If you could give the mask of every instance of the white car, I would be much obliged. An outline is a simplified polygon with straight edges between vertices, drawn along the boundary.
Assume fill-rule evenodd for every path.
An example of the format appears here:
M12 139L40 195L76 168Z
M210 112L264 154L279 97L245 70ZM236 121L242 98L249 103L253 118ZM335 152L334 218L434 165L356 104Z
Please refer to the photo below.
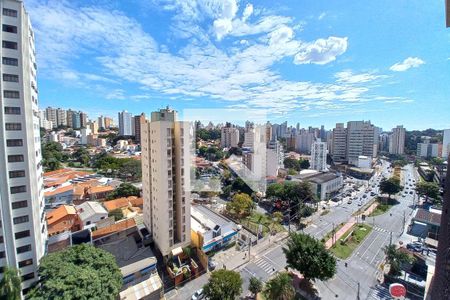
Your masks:
M197 290L194 294L193 296L192 294L191 300L198 300L203 299L204 295L203 293L203 289L201 289Z

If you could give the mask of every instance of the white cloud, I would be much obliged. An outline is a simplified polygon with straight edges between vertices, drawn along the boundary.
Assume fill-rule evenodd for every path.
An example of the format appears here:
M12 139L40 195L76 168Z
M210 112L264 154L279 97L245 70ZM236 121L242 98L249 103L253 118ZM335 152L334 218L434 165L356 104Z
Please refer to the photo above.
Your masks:
M392 71L398 72L402 72L407 70L411 68L415 68L420 66L421 65L426 63L421 59L417 57L408 57L402 62L397 63L391 66L390 69Z
M318 20L322 20L327 14L326 12L322 12L318 17Z
M319 39L311 43L302 46L300 51L294 58L294 64L308 64L312 63L321 65L326 64L335 60L337 56L342 55L347 49L348 44L347 37L333 37L333 36L326 39Z
M59 80L82 79L113 85L110 89L102 89L106 99L145 99L147 94L154 93L191 99L198 97L229 102L229 105L245 105L249 107L270 109L271 113L289 113L296 109L338 109L366 101L370 88L360 84L380 78L378 74L353 74L350 70L335 76L336 82L328 83L285 80L274 68L275 64L286 58L294 58L296 64L308 63L323 64L333 61L347 49L347 38L333 37L305 43L295 37L291 26L292 18L272 15L253 15L251 25L238 18L238 8L229 0L225 6L222 1L180 0L176 7L168 5L163 8L177 11L175 23L188 22L189 26L208 15L209 20L233 19L231 31L228 23L222 23L221 39L228 34L233 42L233 48L220 48L212 40L218 37L215 32L211 35L211 27L204 29L200 27L186 31L188 35L198 30L200 37L189 40L175 52L168 47L158 44L150 34L144 31L139 23L117 11L91 7L76 7L70 2L51 2L29 6L37 36L38 63L42 72ZM123 82L131 82L146 92L144 96L135 95L119 86ZM88 74L79 71L88 56L92 69ZM258 34L259 38L251 38L252 43L244 42L248 39L239 37ZM61 78L61 71L66 72L65 78Z
M247 22L245 21L252 15L253 11L253 5L250 3L248 3L245 8L243 12L242 19L243 22Z

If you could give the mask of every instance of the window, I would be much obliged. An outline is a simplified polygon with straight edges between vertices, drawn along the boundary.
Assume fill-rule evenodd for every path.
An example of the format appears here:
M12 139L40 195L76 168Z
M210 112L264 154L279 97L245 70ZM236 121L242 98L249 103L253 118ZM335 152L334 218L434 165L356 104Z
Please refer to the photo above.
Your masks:
M26 192L26 186L24 185L20 186L15 186L10 188L11 195L12 194L22 193Z
M19 239L27 237L31 236L30 235L30 231L28 230L24 230L26 231L23 231L15 233L15 239Z
M5 252L4 251L0 251L0 258L4 258L5 256Z
M27 200L24 200L22 201L13 202L12 205L12 209L15 209L24 208L28 206L27 204Z
M3 9L3 14L4 16L17 17L17 11L12 9L4 8Z
M29 217L26 215L24 216L22 216L13 218L13 222L15 225L27 222L29 221Z
M19 115L21 114L20 107L7 107L7 105L4 109L5 114L10 114Z
M4 237L2 236L0 236L0 243L4 243Z
M8 139L7 142L7 147L18 147L23 146L23 140L21 139Z
M2 57L2 63L5 65L18 66L18 59L14 58L4 57Z
M4 90L4 97L7 98L11 98L16 99L20 98L20 94L19 91ZM5 78L5 75L10 75L8 74L4 74L3 78L6 82ZM17 76L17 80L18 82L18 78ZM13 76L12 74L11 76Z
M2 47L8 49L12 49L17 50L18 48L18 44L16 42L6 41L3 40L2 43Z
M4 24L2 26L2 30L5 32L13 33L17 33L17 26L10 25Z
M32 259L29 259L19 262L19 268L25 267L33 264L33 260Z
M10 82L19 82L19 77L18 75L10 74L3 74L3 81ZM18 95L18 92L17 93Z
M31 245L24 245L26 246L22 246L17 248L16 249L17 254L24 253L30 251L31 251Z
M22 281L26 281L34 278L35 276L35 274L34 273L31 273L27 274L23 276L22 277Z
M24 162L24 156L22 155L8 155L8 162Z
M5 129L8 131L20 131L22 129L21 124L22 123L5 123Z

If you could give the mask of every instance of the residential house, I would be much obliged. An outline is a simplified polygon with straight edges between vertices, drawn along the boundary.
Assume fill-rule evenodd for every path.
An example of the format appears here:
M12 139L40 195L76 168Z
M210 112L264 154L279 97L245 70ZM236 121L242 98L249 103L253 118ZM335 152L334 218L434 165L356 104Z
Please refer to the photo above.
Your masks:
M94 224L101 220L102 220L108 217L108 213L105 209L99 202L91 201L87 201L75 207L78 213L83 226L83 228L90 225Z
M46 216L48 235L50 236L61 233L67 231L76 231L81 229L80 222L77 212L74 206L68 205L62 205L48 212Z

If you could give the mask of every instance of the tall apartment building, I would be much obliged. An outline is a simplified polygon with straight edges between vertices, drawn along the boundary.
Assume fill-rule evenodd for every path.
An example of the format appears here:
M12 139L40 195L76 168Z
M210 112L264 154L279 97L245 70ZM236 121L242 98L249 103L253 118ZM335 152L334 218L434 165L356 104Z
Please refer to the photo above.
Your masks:
M66 110L59 108L57 110L57 126L67 126L67 115Z
M104 118L103 116L99 116L97 121L98 123L98 127L101 128L105 129L106 128L104 122Z
M134 116L134 134L136 142L139 143L141 142L141 124L144 120L145 122L145 114L143 113L141 113L141 115Z
M82 127L81 124L81 112L77 112L73 111L72 114L72 125L71 125L73 129L80 129Z
M66 119L67 125L68 127L72 127L73 129L73 117L74 111L72 109L68 109L66 112Z
M113 119L109 117L104 117L104 123L105 129L109 129L109 128L113 127L114 123L113 124Z
M345 128L343 123L337 123L335 128L333 129L332 148L332 157L334 162L338 162L341 163L346 161L347 137L347 129Z
M265 139L268 144L272 139L272 125L268 121L266 125L266 129L265 133L266 133Z
M404 127L400 125L395 128L392 129L392 133L389 137L389 152L390 154L403 155L404 153L405 141L406 131Z
M347 128L345 128L343 123L336 124L336 128L333 129L332 155L334 162L345 162L352 165L358 165L358 157L362 155L372 158L376 156L378 152L379 136L381 129L376 127L369 122L371 121L351 121L347 123Z
M126 111L123 111L118 113L119 127L119 135L124 136L129 136L133 135L132 124L132 114Z
M443 132L443 138L442 151L442 155L441 157L445 160L447 159L449 154L450 154L450 129L445 129Z
M82 112L80 112L80 128L87 128L87 121L88 117L86 113Z
M221 147L223 148L228 147L226 148L233 147L237 147L239 142L239 130L231 125L232 124L228 124L224 127L222 127L221 132Z
M92 121L89 123L89 127L90 129L92 134L98 134L98 131L99 127L97 122L96 121Z
M51 107L47 107L45 111L46 111L46 117L48 121L52 122L53 126L53 128L56 128L57 126L57 109Z
M430 143L428 139L423 143L418 143L417 146L416 155L420 157L427 158L434 158L439 156L439 144L435 143Z
M326 171L327 169L326 158L327 160L327 143L325 142L314 142L311 147L311 169L319 171Z
M168 256L173 249L190 245L190 178L191 146L190 123L177 120L177 113L173 110L166 108L156 112L152 112L150 120L145 120L141 123L142 167L142 175L144 206L144 223L152 234L155 243L163 256Z
M2 45L1 54L2 60L1 73L2 83L0 88L2 97L0 115L0 217L1 221L0 232L0 277L5 266L11 266L19 269L22 279L22 286L24 293L38 279L37 268L39 261L44 254L47 231L45 223L44 203L40 140L38 98L36 78L36 68L34 42L34 34L26 11L22 1L14 0L1 0Z
M311 150L311 146L313 143L315 139L315 134L311 132L301 132L295 136L295 147L296 151L301 152L299 153L309 154Z

